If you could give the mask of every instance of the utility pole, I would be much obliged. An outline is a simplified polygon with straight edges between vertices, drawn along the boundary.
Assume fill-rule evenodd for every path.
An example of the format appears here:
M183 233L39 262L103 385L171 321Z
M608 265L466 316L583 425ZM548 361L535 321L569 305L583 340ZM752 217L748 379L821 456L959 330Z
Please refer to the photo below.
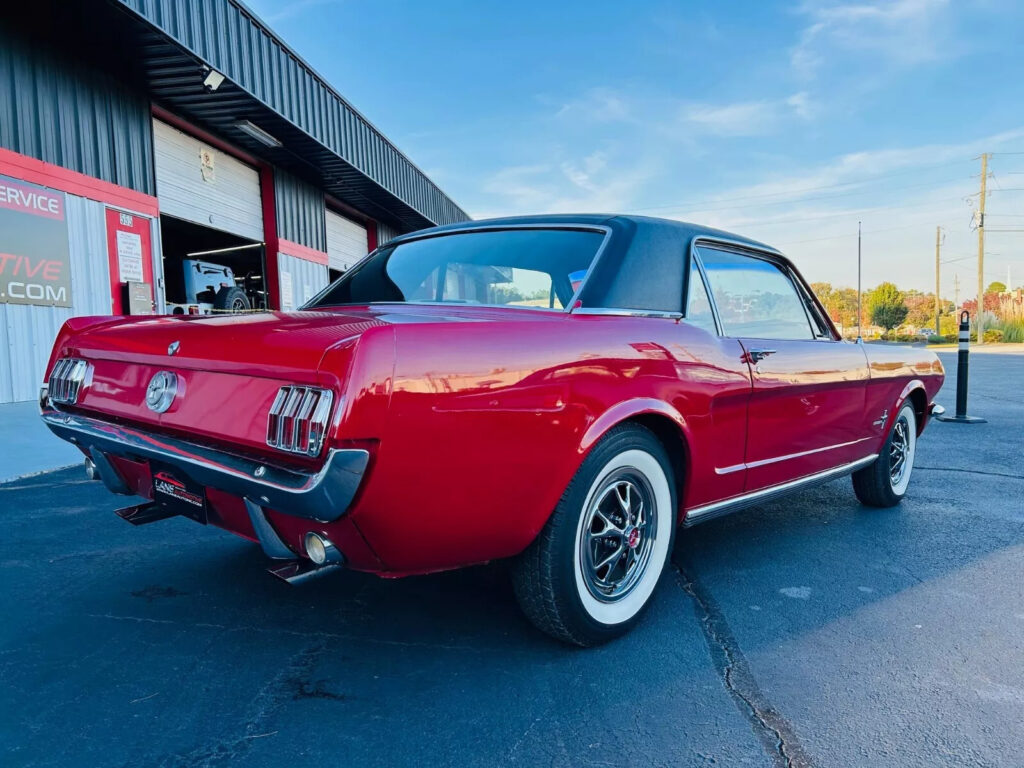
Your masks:
M959 296L960 289L959 284L959 277L958 273L955 273L954 276L955 304L955 310L959 310L960 307Z
M978 232L978 282L977 299L978 303L976 315L977 339L977 344L983 344L984 308L984 236L987 172L988 153L981 153L981 175Z
M941 226L936 226L935 256L935 334L940 335L940 256L941 234Z
M862 342L862 320L861 297L862 290L861 285L861 222L858 220L858 237L857 260L857 269L858 273L857 286L857 322L858 330L857 343Z

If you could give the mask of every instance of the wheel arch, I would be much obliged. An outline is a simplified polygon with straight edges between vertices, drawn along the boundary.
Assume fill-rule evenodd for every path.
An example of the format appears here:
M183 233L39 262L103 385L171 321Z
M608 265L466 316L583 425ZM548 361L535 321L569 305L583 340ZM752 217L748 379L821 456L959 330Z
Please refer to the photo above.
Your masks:
M900 394L893 415L893 419L906 401L910 401L915 411L916 423L916 432L919 437L926 425L928 414L928 395L923 383L920 379L914 379L907 384Z
M594 421L586 431L579 447L581 462L597 442L613 428L623 424L634 423L644 427L651 431L667 452L672 466L672 472L675 483L677 515L683 514L683 490L688 479L691 450L686 421L679 411L666 402L652 398L639 398L614 405Z

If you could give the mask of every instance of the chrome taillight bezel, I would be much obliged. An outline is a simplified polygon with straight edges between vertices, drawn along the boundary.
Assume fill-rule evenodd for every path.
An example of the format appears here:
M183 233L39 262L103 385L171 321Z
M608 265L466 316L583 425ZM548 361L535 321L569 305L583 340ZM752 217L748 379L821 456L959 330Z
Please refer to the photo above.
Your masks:
M300 455L317 456L322 449L326 436L333 403L333 391L321 388L293 385L280 387L268 413L267 424L267 445L278 450Z
M81 394L91 381L93 368L90 362L80 358L67 357L57 360L51 372L47 384L47 398L52 403L71 405L76 404Z

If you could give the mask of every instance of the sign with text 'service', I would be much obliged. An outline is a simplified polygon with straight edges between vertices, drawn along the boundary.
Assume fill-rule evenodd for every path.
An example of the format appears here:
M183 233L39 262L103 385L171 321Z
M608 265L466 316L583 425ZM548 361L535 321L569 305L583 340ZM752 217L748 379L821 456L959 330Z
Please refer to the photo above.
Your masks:
M0 303L71 307L71 284L69 244L64 193L7 177L0 175Z

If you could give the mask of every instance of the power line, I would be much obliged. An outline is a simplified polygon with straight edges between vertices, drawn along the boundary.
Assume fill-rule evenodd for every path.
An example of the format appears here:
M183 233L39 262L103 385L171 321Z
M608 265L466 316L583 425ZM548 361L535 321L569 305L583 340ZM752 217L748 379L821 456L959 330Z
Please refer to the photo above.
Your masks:
M866 190L858 190L829 195L800 197L777 201L725 206L714 208L702 207L690 208L675 212L679 214L706 213L757 207L788 205L862 195L877 194L877 190L868 189ZM964 177L960 176L953 179L931 182L919 183L897 187L888 187L885 192L889 192L926 187L931 187L956 181L961 181ZM644 211L669 209L674 210L678 206L655 206L644 208L634 208L633 211ZM715 200L715 204L721 201Z
M754 199L762 199L767 197L790 196L804 192L817 191L867 183L873 181L919 172L923 170L931 170L971 162L971 160L965 159L924 166L918 166L903 171L864 177L854 180L825 185L751 195L738 196L730 198L713 198L708 200L708 204L714 204ZM672 208L692 205L691 201L679 203L640 207L631 209L637 211L654 210Z
M913 208L936 205L940 203L961 201L963 197L957 197L920 203L888 206L879 206L868 208L848 210L835 213L812 216L801 216L782 219L756 219L748 221L744 221L732 226L745 227L749 226L756 227L770 226L777 224L821 220L826 219L853 216L864 213ZM933 210L946 210L937 207ZM921 211L924 213L929 211Z
M786 241L778 244L781 245L792 245L805 243L848 238L854 236L851 234L837 235L815 238L793 241ZM918 227L922 226L919 222L914 224L904 225L879 229L866 230L861 234L868 234L881 233Z

